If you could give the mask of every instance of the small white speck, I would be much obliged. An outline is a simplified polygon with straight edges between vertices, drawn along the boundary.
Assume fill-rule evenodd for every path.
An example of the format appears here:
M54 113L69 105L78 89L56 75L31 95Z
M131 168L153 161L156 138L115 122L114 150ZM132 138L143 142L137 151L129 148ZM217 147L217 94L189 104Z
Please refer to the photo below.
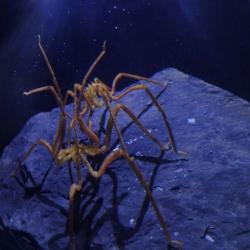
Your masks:
M188 118L187 120L188 124L194 124L196 122L195 118Z
M183 168L180 168L178 169L174 172L179 173L183 171Z
M117 151L118 149L119 151L119 146L117 146L114 150L113 148L113 152Z
M215 241L211 236L207 234L205 237L205 239L213 243Z
M115 9L117 9L117 6L115 5L112 7Z
M176 237L179 236L179 232L174 232L174 236Z
M117 30L118 30L118 26L115 26L114 29Z
M135 223L135 219L133 218L131 219L130 219L129 223L130 221L130 225L134 225Z
M138 140L137 138L133 138L135 139L131 139L125 143L129 145L134 143L134 142Z
M121 10L124 12L127 10L124 8Z
M156 192L157 191L161 191L160 192L164 190L163 187L159 186L155 187Z
M133 143L134 142L130 139L130 140L125 143L129 145Z
M137 156L143 156L143 154L139 151L134 154Z

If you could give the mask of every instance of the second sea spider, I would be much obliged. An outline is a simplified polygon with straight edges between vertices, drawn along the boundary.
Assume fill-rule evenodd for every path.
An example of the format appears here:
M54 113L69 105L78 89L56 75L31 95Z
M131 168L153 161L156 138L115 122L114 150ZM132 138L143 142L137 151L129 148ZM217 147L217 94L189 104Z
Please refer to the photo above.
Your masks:
M174 245L180 248L179 243L172 241L165 222L156 202L153 197L151 191L146 182L141 172L135 163L134 159L130 157L120 130L117 125L116 119L117 115L120 110L124 111L141 130L154 142L158 144L161 150L168 149L157 140L143 125L133 113L124 105L116 101L118 101L132 91L143 90L146 92L162 116L170 140L169 144L175 153L182 154L184 153L177 150L174 138L166 115L156 98L144 84L139 84L129 87L119 94L115 94L116 87L119 81L123 77L127 77L136 80L143 80L160 85L159 83L151 79L136 75L125 73L119 73L114 79L112 83L112 88L110 88L96 77L90 84L87 84L87 80L93 70L105 53L105 42L101 52L89 69L82 81L82 84L75 83L73 90L68 90L66 96L63 101L60 89L53 70L41 45L39 36L39 46L43 54L53 79L54 86L49 85L23 93L27 95L45 91L51 91L55 97L61 111L59 125L52 145L43 140L39 140L31 146L30 150L24 155L23 161L32 152L35 146L39 144L45 147L51 154L57 165L61 165L65 162L70 161L74 162L77 166L77 182L72 184L69 192L70 210L69 222L70 226L70 231L72 238L74 227L73 223L74 219L74 210L75 196L82 188L82 182L80 172L80 164L83 164L87 169L90 175L96 178L100 178L105 172L112 162L121 157L125 159L138 178L148 197L155 211L162 228L169 247ZM103 145L100 145L100 140L96 133L92 130L91 121L93 113L96 109L103 106L107 108L110 116L108 121ZM102 163L99 169L95 170L91 165L87 156L94 156L106 152L109 148L111 133L114 126L119 140L120 147L108 154ZM68 131L73 129L75 133L75 139L73 143L69 142L66 148L63 148L64 133L65 125L65 120L67 116L71 119ZM73 118L64 111L66 100L70 95L73 99ZM90 139L90 144L84 144L79 142L76 132L76 126ZM113 109L111 105L112 101L117 102ZM83 119L87 116L87 124Z

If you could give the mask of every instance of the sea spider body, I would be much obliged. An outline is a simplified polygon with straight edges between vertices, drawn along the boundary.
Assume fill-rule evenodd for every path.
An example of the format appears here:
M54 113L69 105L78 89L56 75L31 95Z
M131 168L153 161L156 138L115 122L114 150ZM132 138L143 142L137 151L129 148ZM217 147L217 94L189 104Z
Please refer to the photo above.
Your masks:
M86 100L87 98L89 104L92 110L93 109L98 108L103 106L104 104L102 97L110 99L109 98L111 97L110 92L110 88L106 85L99 79L98 78L94 78L94 81L87 86L84 90L84 95Z

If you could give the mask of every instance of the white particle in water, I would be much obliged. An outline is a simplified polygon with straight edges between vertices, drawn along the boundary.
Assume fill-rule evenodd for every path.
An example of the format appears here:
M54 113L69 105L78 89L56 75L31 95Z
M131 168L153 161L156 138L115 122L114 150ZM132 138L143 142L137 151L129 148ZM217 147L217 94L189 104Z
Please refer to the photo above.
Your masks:
M195 118L188 118L187 120L188 124L194 124L196 122Z
M116 147L116 148L113 149L113 151L116 151L120 149L120 145L119 143Z
M139 151L138 151L134 154L137 156L143 156L143 154Z
M134 144L132 143L138 140L138 138L133 138L135 139L130 139L130 140L125 143L130 145L131 144Z
M179 173L183 171L183 168L180 168L178 169L174 172Z
M155 190L158 191L163 191L164 189L162 188L164 187L159 186L155 187Z
M213 243L215 241L211 236L207 234L205 237L205 239Z
M135 219L133 218L131 219L130 219L129 223L130 221L130 225L134 225L135 223Z
M130 139L130 140L125 143L128 144L129 144L129 145L133 143L132 139Z
M174 236L176 237L179 236L179 232L174 232Z

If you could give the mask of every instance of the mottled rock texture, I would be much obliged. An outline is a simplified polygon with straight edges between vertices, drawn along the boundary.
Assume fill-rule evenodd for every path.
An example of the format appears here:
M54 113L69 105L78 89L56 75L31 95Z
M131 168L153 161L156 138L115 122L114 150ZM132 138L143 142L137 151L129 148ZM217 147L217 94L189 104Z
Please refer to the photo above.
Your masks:
M168 68L154 75L153 78L161 82L169 82L168 88L163 89L158 86L148 85L166 112L174 134L178 149L189 153L185 159L167 150L162 156L157 145L148 140L136 126L130 123L130 119L122 113L118 116L119 126L122 130L130 155L135 157L136 162L150 186L167 223L173 239L182 241L185 250L242 250L250 248L250 104L228 92L172 68ZM67 166L58 167L54 165L50 155L41 146L37 147L23 165L39 184L49 169L41 190L24 189L11 175L17 160L37 138L43 138L51 142L56 128L59 111L55 109L48 113L40 113L31 118L3 153L0 163L0 215L2 219L0 226L0 249L40 249L63 250L68 248L69 239L67 235L69 181ZM152 250L167 249L164 237L151 205L148 201L135 175L122 158L112 163L105 175L98 182L88 176L84 166L82 172L85 180L83 191L79 198L79 206L77 230L77 249L123 249L128 250L137 249ZM139 117L141 122L160 140L165 143L169 140L160 115L144 91L137 91L126 96L122 101ZM18 172L20 183L33 187L26 177ZM100 112L96 112L94 119L95 130L99 129ZM111 149L117 148L115 132L112 137ZM103 157L99 157L92 162L97 167ZM204 239L204 232L208 226L213 226ZM68 111L73 107L67 106Z

